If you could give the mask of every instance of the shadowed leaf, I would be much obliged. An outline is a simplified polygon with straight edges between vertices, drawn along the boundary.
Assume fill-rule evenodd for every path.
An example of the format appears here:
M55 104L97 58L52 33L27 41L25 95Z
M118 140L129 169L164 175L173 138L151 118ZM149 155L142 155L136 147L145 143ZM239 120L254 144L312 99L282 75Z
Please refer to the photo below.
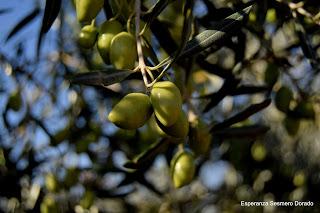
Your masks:
M232 127L220 130L214 132L214 135L216 135L224 139L229 138L250 137L250 138L259 136L265 134L270 128L266 126L258 125L253 125L249 126L237 127Z

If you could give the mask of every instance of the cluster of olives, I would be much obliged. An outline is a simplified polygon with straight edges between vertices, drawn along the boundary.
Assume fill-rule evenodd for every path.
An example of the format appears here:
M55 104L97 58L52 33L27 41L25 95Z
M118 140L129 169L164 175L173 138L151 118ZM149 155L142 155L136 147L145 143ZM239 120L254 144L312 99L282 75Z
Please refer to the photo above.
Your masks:
M95 25L95 19L100 10L102 9L104 2L103 0L78 0L75 2L78 21L85 24L82 28L79 34L78 38L78 42L81 47L87 49L93 48L96 43L100 55L103 60L106 64L111 64L117 69L133 69L134 67L137 56L136 45L135 37L131 34L124 31L122 25L118 20L112 19L108 20L100 25L99 30Z
M315 117L315 113L314 109L313 104L310 100L295 100L292 92L289 87L283 86L276 92L275 99L275 104L276 108L286 114L286 118L284 120L284 125L289 135L295 135L299 130L301 119L314 119ZM295 103L295 107L292 107L293 103Z

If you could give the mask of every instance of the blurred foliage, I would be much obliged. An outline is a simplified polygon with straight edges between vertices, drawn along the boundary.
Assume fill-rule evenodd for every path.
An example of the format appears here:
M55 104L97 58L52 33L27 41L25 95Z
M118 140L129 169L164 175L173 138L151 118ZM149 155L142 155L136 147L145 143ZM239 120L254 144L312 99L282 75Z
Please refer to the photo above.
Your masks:
M1 40L7 40L0 50L0 208L4 212L320 212L318 204L311 207L240 207L240 201L309 201L318 202L320 187L320 133L319 128L320 78L320 5L318 0L262 0L249 2L245 0L142 1L142 23L147 23L147 34L143 44L147 65L153 66L170 56L170 66L162 79L173 81L179 88L184 101L183 108L187 113L190 127L189 136L183 141L168 137L156 127L153 120L137 130L121 130L108 121L107 115L115 104L128 93L146 91L140 73L126 70L119 71L104 63L96 48L88 49L80 48L77 38L82 26L77 20L73 1L34 0L28 2L34 9L14 25L6 25L6 15L11 13L13 8L0 8L0 19L8 36L1 35ZM170 161L183 147L195 153L195 177L191 183L179 189L174 188L170 173ZM116 15L117 1L105 0L103 9L95 20L97 26ZM118 20L125 26L132 13L134 0L124 0L126 7L122 7ZM37 20L41 29L32 40L25 30L38 31L37 27L29 24ZM248 5L253 5L248 16L241 10L248 11ZM194 16L186 11L191 8ZM232 16L238 11L241 16Z

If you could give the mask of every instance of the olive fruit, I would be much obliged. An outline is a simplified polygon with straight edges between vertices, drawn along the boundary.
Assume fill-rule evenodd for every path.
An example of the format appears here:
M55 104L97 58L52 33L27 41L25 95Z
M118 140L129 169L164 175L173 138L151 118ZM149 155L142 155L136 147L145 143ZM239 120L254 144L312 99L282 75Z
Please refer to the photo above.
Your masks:
M155 83L151 91L150 97L152 105L153 106L156 117L161 123L163 125L167 127L172 126L178 119L180 115L182 108L181 110L182 104L182 98L179 90L176 86L176 85L169 81L162 81L164 82L159 82Z
M57 203L56 202L53 196L51 195L46 195L43 200L40 206L40 212L43 213L57 213L59 212Z
M87 49L89 49L93 47L96 41L98 33L98 31L96 27L92 25L85 25L81 30L78 37L78 42L81 47Z
M297 106L293 109L294 113L297 117L309 119L314 119L315 115L315 112L313 107L313 103L308 101L301 101L301 102L297 104Z
M189 130L189 126L188 119L186 115L182 109L180 112L180 114L176 122L172 125L168 127L165 126L160 123L162 122L157 121L157 122L159 126L167 135L177 138L185 138L188 134Z
M104 0L76 0L76 10L77 18L79 22L90 23L98 14L103 7L104 3Z
M198 119L191 124L190 135L190 142L189 144L194 153L198 155L205 154L208 152L211 143L212 137L209 130L208 126L202 121Z
M175 155L171 161L170 165L171 169L171 174L174 186L177 188L179 188L190 183L192 181L195 174L195 161L193 156L191 153L183 151L184 152L179 152Z
M284 120L283 122L288 134L292 136L296 135L299 130L300 126L300 120L297 118L295 118L287 116Z
M113 37L111 41L110 50L110 61L116 69L133 69L134 67L137 56L136 43L134 36L127 32L122 32Z
M267 154L267 151L265 145L259 142L256 142L252 145L251 150L251 154L254 160L259 162L264 160Z
M276 82L279 76L279 72L278 68L275 64L271 63L267 65L267 67L264 74L264 79L266 84L270 86L273 86Z
M8 108L9 108L15 111L19 111L22 105L22 101L21 96L19 90L15 91L9 98L8 103Z
M94 198L95 196L93 192L89 190L87 190L84 195L82 199L80 201L80 205L85 209L87 209L91 207L94 202Z
M147 95L140 93L130 93L124 97L113 107L112 111L108 114L108 119L117 126L124 129L136 129L144 125L150 117L152 113L152 106L149 98Z
M101 25L97 43L97 47L100 55L103 60L105 63L109 63L109 56L111 41L115 35L116 35L122 31L122 27L121 23L115 20L109 20L107 21L106 21Z
M290 103L293 97L293 95L291 91L288 87L282 86L277 92L275 96L275 104L278 110L279 110L285 113L289 110Z
M55 174L49 173L48 173L45 178L45 185L48 191L53 192L57 191L58 187L59 186L58 181L54 175Z

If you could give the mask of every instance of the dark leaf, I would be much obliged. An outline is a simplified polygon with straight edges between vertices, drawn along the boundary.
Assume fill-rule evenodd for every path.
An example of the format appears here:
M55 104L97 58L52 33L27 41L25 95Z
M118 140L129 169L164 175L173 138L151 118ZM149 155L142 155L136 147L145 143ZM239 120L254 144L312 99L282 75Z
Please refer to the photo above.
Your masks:
M247 119L247 118L269 106L271 102L271 99L267 99L262 102L257 104L254 104L250 106L241 112L222 122L214 125L211 129L211 132L215 132L222 129L230 126L237 123Z
M166 7L171 1L172 0L158 0L157 3L144 14L143 17L146 22L146 24L145 28L148 28L152 22Z
M110 68L110 69L103 71L96 71L78 74L75 74L77 75L71 77L71 83L76 84L82 84L92 86L107 86L120 82L126 78L130 75L134 73L134 71L128 70L118 70Z
M180 57L184 57L196 54L200 52L213 45L215 45L217 49L222 46L225 39L230 37L236 30L240 28L245 18L249 13L252 7L253 6L249 6L244 9L229 16L220 22L215 25L212 30L206 30L198 35L194 38L188 42Z
M36 18L40 12L39 8L36 8L32 11L17 24L11 31L7 37L6 40L7 41L12 38L15 34L21 30L28 24Z
M266 126L258 125L251 125L253 126L234 127L232 127L220 130L214 132L214 135L216 135L224 139L229 138L237 138L241 137L242 138L246 137L250 137L250 138L259 136L265 134L270 128Z
M58 15L61 7L61 0L46 0L45 10L42 22L41 29L39 35L37 49L37 55L39 55L39 52L42 40L43 35L48 32Z

